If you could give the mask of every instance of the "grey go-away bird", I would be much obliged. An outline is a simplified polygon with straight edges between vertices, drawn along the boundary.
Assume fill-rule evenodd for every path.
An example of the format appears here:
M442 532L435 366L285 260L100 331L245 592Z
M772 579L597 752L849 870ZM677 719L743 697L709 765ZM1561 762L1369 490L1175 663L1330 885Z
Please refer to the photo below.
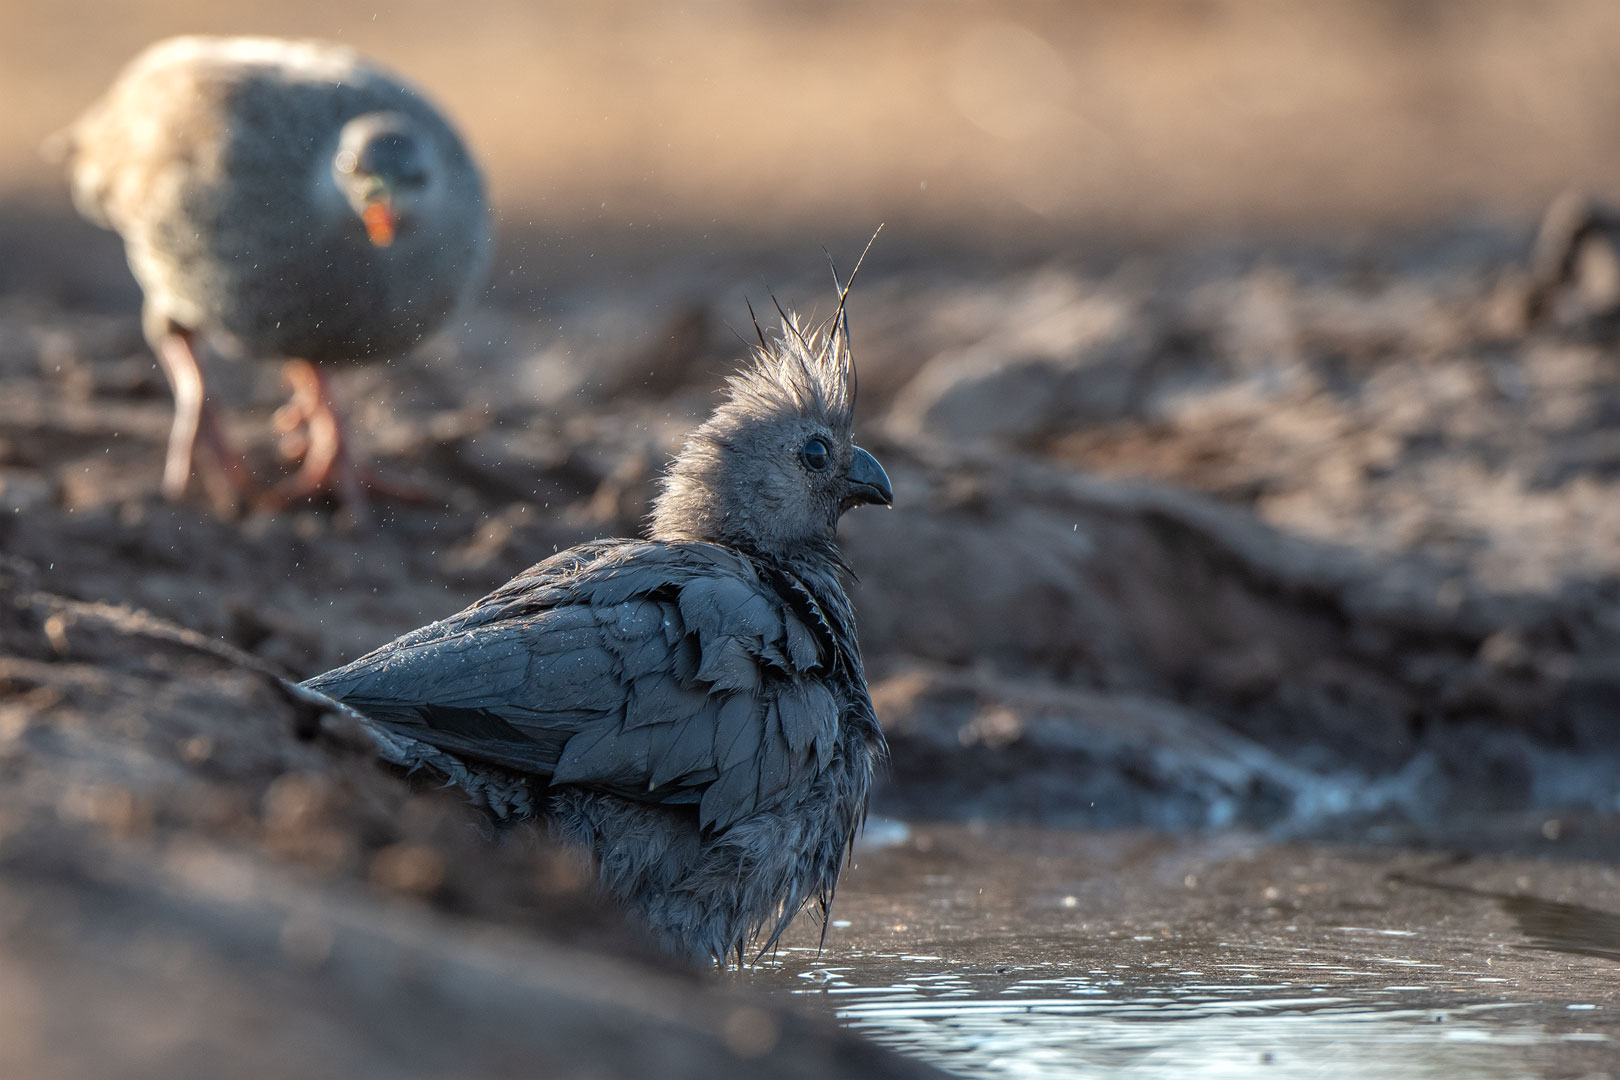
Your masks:
M591 542L548 558L453 617L428 625L304 686L341 701L368 719L385 755L401 765L433 767L501 815L537 813L549 818L557 835L594 855L601 886L674 951L723 963L762 938L767 949L808 902L827 905L864 812L870 781L887 748L867 690L836 530L841 514L860 503L891 504L891 484L878 462L851 438L856 380L841 306L828 329L810 332L785 315L781 336L760 344L749 367L729 381L729 394L673 461L654 505L649 538Z
M249 357L284 359L294 398L277 417L278 427L304 445L302 468L261 500L278 506L328 489L363 517L368 478L352 457L341 416L333 406L324 367L336 362L402 353L447 320L482 282L490 259L491 229L480 172L456 131L415 89L347 48L323 43L251 37L180 37L156 43L130 62L109 90L52 147L68 161L75 203L86 218L118 231L144 298L143 327L173 388L177 407L162 481L166 495L180 497L189 480L197 440L213 455L203 476L217 501L232 503L249 493L250 479L223 437L194 354L201 338L225 339Z

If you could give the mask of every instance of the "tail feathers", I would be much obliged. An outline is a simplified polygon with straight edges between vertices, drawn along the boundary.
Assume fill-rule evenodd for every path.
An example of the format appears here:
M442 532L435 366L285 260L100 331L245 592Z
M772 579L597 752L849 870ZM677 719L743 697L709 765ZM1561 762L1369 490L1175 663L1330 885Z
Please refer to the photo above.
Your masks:
M473 804L485 808L500 821L515 820L537 816L534 787L525 778L468 764L435 747L366 721L364 726L378 746L380 755L392 763L413 771L425 766L442 775L447 784L461 789Z
M375 721L346 703L307 685L283 681L284 686L299 700L358 722L376 744L383 759L411 771L426 767L444 777L447 784L460 788L473 804L485 808L501 821L534 817L538 812L535 787L528 779L508 772L469 764L446 752Z

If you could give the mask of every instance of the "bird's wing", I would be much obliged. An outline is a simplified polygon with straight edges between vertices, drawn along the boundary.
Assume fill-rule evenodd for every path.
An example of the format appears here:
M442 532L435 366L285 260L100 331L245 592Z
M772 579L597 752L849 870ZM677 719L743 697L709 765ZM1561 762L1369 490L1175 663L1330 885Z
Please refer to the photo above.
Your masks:
M307 684L354 707L374 721L466 758L549 777L552 783L592 787L647 801L698 803L703 825L721 827L768 805L828 765L835 742L840 708L824 677L834 652L812 611L801 611L762 581L746 559L713 545L640 542L597 546L550 559L450 619L423 628Z

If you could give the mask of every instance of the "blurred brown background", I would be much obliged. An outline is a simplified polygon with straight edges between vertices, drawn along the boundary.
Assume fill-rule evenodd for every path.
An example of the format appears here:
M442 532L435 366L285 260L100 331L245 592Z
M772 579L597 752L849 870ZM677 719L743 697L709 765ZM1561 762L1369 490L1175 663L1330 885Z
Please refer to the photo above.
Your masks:
M1517 967L1532 949L1619 956L1620 724L1620 246L1571 243L1571 280L1541 294L1526 266L1534 223L1560 190L1620 197L1620 0L1019 0L606 2L269 0L0 1L0 1076L510 1075L691 1075L914 1076L784 1013L774 1058L738 1067L726 1031L762 1029L760 1008L571 950L637 950L577 896L581 875L527 830L494 842L457 793L382 770L354 731L298 741L311 725L251 669L131 625L127 604L305 677L455 609L560 547L641 529L657 476L739 357L748 296L826 315L834 295L817 244L848 267L878 221L888 224L849 306L862 378L858 434L894 477L896 511L860 510L843 523L868 674L894 757L875 812L920 823L968 822L952 900L898 906L895 873L951 883L888 850L849 876L826 948L870 957L933 950L917 929L946 912L955 935L994 925L1051 961L1050 943L996 906L998 892L1038 893L1061 866L1070 907L1137 959L1197 926L1222 953L1158 969L1230 964L1228 942L1317 973L1388 978L1342 932L1411 920L1389 903L1378 854L1328 874L1293 847L1261 864L1219 836L1185 868L1149 843L1024 874L983 858L985 825L1216 830L1533 856L1539 863L1453 859L1433 895L1437 978L1493 963L1490 994L1558 998L1555 1016L1615 1022L1612 969ZM173 403L139 328L139 299L116 237L79 221L41 147L152 40L184 32L315 36L349 43L421 85L458 121L490 175L502 253L484 301L412 355L339 373L365 455L436 494L359 533L324 506L228 521L157 490ZM285 472L271 418L286 396L275 365L223 365L212 385L258 474ZM1517 880L1575 945L1545 944L1480 911ZM1095 953L1074 970L1115 969L1124 953Z
M860 2L532 3L509 0L367 4L302 0L12 2L0 9L0 201L66 208L60 181L36 150L45 136L71 119L140 47L181 31L316 36L347 42L405 72L449 108L487 164L507 226L574 232L660 228L700 234L857 235L882 218L905 234L943 233L1001 244L1045 246L1074 231L1146 238L1245 226L1311 230L1393 225L1479 213L1532 216L1556 190L1573 183L1612 192L1620 179L1620 5L1610 0L1317 0L1143 0L1139 2Z

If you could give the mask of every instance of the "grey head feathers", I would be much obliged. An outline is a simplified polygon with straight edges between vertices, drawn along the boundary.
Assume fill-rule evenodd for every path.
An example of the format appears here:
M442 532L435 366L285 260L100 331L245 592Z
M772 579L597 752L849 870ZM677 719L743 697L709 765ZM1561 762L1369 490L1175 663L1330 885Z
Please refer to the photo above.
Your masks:
M841 318L811 329L804 328L797 314L783 312L780 332L754 349L750 365L728 379L729 397L715 412L715 419L726 413L745 410L749 416L760 417L775 413L813 418L846 435L852 430L857 383L846 323Z
M343 124L330 165L331 177L355 217L359 218L373 247L391 247L400 231L409 234L415 217L438 210L437 203L445 197L445 166L433 140L411 117L401 112L383 111L362 114Z
M651 536L659 540L696 540L722 544L752 554L789 561L816 553L839 562L834 538L841 513L860 502L890 502L889 481L870 454L855 445L852 433L857 382L842 305L833 319L817 328L806 328L795 316L783 313L780 333L762 339L744 370L729 379L725 399L691 436L668 470L651 515Z
M417 133L411 117L395 112L367 113L347 122L340 133L338 153L335 158L335 168L344 175L362 178L377 178L396 188L419 187L427 184L430 174L429 148Z

